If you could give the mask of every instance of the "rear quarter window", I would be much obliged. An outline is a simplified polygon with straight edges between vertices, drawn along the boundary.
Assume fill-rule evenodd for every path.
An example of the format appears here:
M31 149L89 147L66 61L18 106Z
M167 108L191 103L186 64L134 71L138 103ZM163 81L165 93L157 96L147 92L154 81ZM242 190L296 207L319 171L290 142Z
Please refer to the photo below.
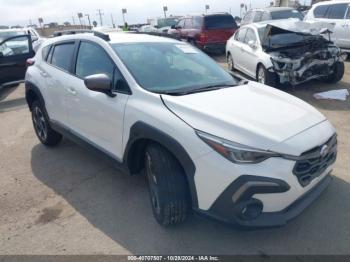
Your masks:
M346 10L347 10L348 4L335 4L331 5L329 10L328 11L328 18L331 19L344 19Z
M205 29L209 30L216 29L236 29L237 27L237 25L234 19L231 15L214 15L210 16L206 16L204 19L204 21Z
M51 47L51 46L52 45L43 47L42 52L42 59L45 61L47 61L48 55L50 51Z

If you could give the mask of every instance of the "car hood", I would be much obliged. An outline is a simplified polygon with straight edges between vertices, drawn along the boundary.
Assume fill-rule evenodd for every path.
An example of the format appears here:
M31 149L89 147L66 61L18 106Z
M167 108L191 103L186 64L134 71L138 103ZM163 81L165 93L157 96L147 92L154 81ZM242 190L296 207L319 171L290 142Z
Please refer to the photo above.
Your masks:
M310 105L297 98L286 93L264 85L254 82L249 82L248 84L239 86L211 91L179 96L161 95L166 107L180 118L195 129L232 141L256 148L267 150L276 150L278 144L324 121L325 117Z
M265 25L265 29L263 34L261 38L261 43L264 48L268 50L272 50L275 49L270 46L270 38L275 35L278 35L288 33L293 33L305 35L312 36L314 37L315 41L319 41L320 37L325 38L321 35L327 35L327 31L331 33L334 28L334 25L324 22L307 22L301 21L297 19L286 19L284 20L279 20L270 22ZM285 46L286 47L290 46L287 43ZM284 46L280 46L280 48Z

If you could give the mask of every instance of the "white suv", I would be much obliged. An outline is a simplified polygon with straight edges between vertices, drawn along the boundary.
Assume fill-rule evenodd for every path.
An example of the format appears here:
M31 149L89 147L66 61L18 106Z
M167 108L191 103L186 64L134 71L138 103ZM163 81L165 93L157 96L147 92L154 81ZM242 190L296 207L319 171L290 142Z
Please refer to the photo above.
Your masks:
M336 43L339 47L346 51L350 52L350 0L337 0L333 1L320 2L312 6L312 7L305 18L305 21L310 22L314 21L331 23L335 26L331 35L332 41Z
M245 226L280 226L297 215L319 196L331 180L330 174L337 155L337 142L335 130L325 117L312 107L299 99L280 91L255 82L239 82L201 51L185 43L170 39L140 34L116 33L104 36L99 32L59 36L46 41L37 53L26 74L26 98L32 114L34 128L39 139L46 146L56 146L61 140L63 135L110 158L130 174L147 174L153 212L157 221L163 225L173 225L184 221L191 209L220 220Z

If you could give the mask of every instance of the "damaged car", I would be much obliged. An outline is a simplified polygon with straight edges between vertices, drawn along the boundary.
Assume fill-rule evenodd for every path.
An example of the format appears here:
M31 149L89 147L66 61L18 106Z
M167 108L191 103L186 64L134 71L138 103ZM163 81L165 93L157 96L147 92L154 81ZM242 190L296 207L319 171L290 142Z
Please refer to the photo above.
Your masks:
M276 87L281 84L287 84L295 86L314 79L319 79L328 83L335 83L341 80L344 74L344 61L347 55L331 41L332 25L327 23L308 23L293 19L250 24L240 28L232 38L227 42L226 51L228 66L231 71L236 69L264 84Z

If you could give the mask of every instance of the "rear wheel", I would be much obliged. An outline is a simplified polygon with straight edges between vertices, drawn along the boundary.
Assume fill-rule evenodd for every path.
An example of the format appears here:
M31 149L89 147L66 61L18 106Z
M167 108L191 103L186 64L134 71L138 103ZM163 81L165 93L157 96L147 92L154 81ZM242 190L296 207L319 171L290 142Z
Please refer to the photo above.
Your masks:
M45 113L44 108L39 101L34 101L31 107L32 115L32 120L35 132L40 141L45 145L50 146L54 146L58 144L62 139L62 135L53 130L50 126L49 123L48 119Z
M344 62L337 62L333 67L333 73L323 80L327 83L336 83L340 81L343 78L345 70L344 66Z
M230 71L234 71L234 62L231 54L229 53L227 57L227 60L228 68Z
M149 189L153 213L158 223L164 226L176 225L185 221L189 211L189 193L186 178L183 169L175 158L163 147L157 144L151 144L146 148L145 159L145 166Z

